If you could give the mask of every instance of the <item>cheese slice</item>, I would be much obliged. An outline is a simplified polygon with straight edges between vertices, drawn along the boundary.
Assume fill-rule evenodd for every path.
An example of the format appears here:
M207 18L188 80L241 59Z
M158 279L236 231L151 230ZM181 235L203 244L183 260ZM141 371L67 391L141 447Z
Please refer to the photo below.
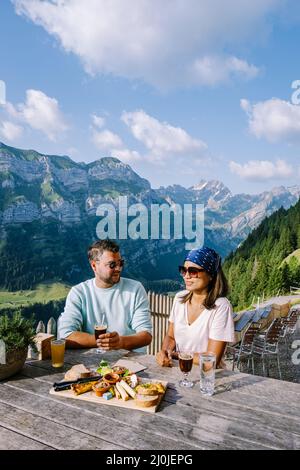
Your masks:
M136 392L123 380L122 379L119 383L132 398L135 398L136 394Z
M125 390L120 384L120 383L117 382L115 385L123 400L125 401L129 400L129 396Z

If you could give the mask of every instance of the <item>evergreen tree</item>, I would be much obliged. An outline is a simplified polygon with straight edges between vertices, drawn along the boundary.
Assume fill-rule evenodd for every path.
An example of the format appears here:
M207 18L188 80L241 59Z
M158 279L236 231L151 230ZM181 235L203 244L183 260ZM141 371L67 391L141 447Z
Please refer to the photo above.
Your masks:
M289 258L289 264L283 261L300 246L300 199L296 205L287 210L281 208L276 212L262 221L256 229L252 231L240 247L225 260L224 267L225 274L228 275L231 288L231 294L230 298L235 308L240 309L248 307L254 297L262 296L263 292L267 295L275 295L280 291L288 294L291 284L300 285L300 264L295 257Z

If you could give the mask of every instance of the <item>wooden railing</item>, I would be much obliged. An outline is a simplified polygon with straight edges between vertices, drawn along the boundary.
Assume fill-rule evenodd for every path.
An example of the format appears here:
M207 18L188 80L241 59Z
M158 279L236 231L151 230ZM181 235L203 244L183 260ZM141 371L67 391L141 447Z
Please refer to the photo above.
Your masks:
M300 286L290 286L290 294L299 294L300 292Z
M151 344L148 346L147 351L148 354L154 355L161 349L161 345L166 333L168 325L168 321L172 306L173 302L173 298L167 295L157 294L153 292L149 291L148 296L150 307L153 335Z
M148 297L150 308L152 325L153 331L152 333L153 335L151 344L147 348L147 354L154 355L160 350L162 342L167 330L168 324L168 320L171 310L173 302L173 298L167 295L159 294L149 291L148 293ZM52 316L45 325L43 321L39 322L36 329L36 333L47 333L56 335L57 328L57 324L54 318Z

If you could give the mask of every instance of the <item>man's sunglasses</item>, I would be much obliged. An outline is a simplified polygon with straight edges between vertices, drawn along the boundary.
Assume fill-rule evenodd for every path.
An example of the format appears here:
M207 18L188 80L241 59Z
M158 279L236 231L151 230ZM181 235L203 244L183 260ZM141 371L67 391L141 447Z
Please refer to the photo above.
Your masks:
M117 266L121 268L124 266L125 261L126 260L122 259L118 261L113 261L108 263L107 266L112 270L116 268Z
M114 269L118 266L121 268L124 266L125 261L126 260L122 259L118 261L112 261L106 264L106 266L113 270ZM96 259L95 262L100 262L100 260Z
M188 273L190 277L194 277L194 278L198 277L198 273L205 272L205 269L201 268L191 267L179 266L178 268L181 275L182 276L184 277Z

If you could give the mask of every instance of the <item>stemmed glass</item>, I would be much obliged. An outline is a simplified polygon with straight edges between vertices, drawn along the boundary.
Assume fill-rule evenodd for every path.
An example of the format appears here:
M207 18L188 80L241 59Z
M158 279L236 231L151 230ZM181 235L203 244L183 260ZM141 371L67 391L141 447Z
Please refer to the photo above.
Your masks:
M183 372L184 377L183 378L179 383L180 386L189 388L193 387L194 383L188 379L188 377L193 365L193 352L184 350L183 351L179 351L179 365L181 372Z

